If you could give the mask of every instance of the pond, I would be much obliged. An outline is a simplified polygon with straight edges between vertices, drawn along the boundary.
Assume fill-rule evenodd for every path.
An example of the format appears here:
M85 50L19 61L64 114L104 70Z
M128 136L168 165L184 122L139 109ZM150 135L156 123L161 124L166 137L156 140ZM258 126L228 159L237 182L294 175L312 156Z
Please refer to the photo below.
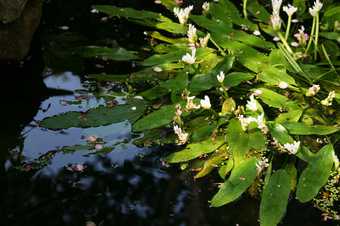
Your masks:
M142 226L253 226L258 225L259 200L244 195L239 201L220 208L209 208L208 202L216 191L218 182L216 174L195 181L192 174L181 170L176 166L169 166L160 159L175 149L174 145L149 148L136 146L135 140L141 135L131 133L131 125L126 121L105 126L85 128L73 128L54 131L39 127L39 121L47 117L70 111L84 111L97 106L108 104L122 104L125 100L121 98L109 101L98 94L110 88L119 91L121 87L107 84L100 87L86 79L87 73L97 73L107 70L116 73L130 72L135 70L133 62L117 64L79 59L72 54L74 48L91 43L101 43L116 42L125 47L142 46L144 41L144 28L127 22L109 21L91 12L91 5L101 3L119 4L115 1L102 1L51 0L46 2L41 26L35 38L30 58L22 65L3 65L2 77L11 77L7 83L4 78L2 94L3 100L2 106L3 125L0 131L0 201L0 225L9 226L66 225L79 226L108 225L123 226L127 225ZM322 222L319 211L309 205L302 205L293 200L288 207L287 213L282 225L305 226L340 225L333 222ZM137 1L126 1L119 6L132 5L137 8L149 8L159 10L150 0L147 4ZM96 145L89 147L90 139L95 139Z

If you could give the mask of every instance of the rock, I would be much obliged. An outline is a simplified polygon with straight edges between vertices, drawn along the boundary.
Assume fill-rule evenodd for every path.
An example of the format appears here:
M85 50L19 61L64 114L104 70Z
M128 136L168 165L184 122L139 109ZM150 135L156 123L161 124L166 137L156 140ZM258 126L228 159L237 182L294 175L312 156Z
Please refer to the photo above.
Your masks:
M42 12L42 4L43 0L29 0L26 5L20 17L13 22L6 24L0 23L0 60L21 60L28 54L33 36L40 23L40 20ZM5 2L9 2L11 1L15 2L19 2L19 0L0 0L0 7L4 7L1 5Z
M3 23L9 23L14 21L20 17L23 11L28 0L0 0L0 21Z

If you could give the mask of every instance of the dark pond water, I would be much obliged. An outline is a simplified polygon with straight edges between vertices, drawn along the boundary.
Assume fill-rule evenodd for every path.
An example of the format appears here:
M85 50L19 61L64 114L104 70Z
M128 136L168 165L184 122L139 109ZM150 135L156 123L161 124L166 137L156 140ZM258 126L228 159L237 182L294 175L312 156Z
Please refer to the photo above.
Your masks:
M113 73L121 73L134 70L132 63L97 66L101 63L85 62L71 55L72 49L80 45L92 43L118 43L126 48L140 46L144 44L143 29L132 24L104 19L90 13L92 3L105 3L118 4L117 1L103 1L53 0L45 3L43 23L36 37L30 59L23 65L2 65L1 79L3 87L1 92L2 96L0 142L0 225L7 226L70 225L79 226L93 223L97 225L132 226L253 226L258 225L258 200L245 197L235 203L222 208L209 208L208 201L216 190L218 179L217 175L194 182L190 173L183 173L175 167L167 167L161 163L160 158L171 151L171 147L149 149L136 147L132 142L134 137L130 132L130 125L125 122L97 128L80 129L74 128L61 131L49 131L38 127L36 122L46 117L69 111L82 111L104 103L103 99L94 97L89 83L84 80L84 74L107 70ZM315 209L297 204L292 200L283 225L298 226L338 225L331 222L325 223L320 220L320 213ZM93 154L93 151L82 148L65 153L56 151L61 147L85 143L84 137L95 135L103 139L107 145L114 145L113 150L100 154ZM151 8L159 10L147 1L136 1L120 2L119 5L132 5L137 8Z

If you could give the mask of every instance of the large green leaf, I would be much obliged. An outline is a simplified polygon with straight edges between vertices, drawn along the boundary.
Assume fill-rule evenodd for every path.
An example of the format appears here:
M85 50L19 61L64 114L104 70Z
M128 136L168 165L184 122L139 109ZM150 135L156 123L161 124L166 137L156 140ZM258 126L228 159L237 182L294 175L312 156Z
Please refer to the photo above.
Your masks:
M207 154L215 151L225 142L223 137L218 137L215 141L210 138L204 141L195 143L189 144L184 150L170 154L165 160L170 163L174 163L185 162L199 157L205 154Z
M284 127L280 124L272 122L270 123L268 123L268 127L273 138L275 138L280 144L293 143L294 141L294 140L289 134L285 127Z
M308 165L302 173L300 177L298 182L296 196L299 201L304 203L312 200L318 193L321 188L326 184L329 177L334 163L333 159L334 153L333 145L329 144L323 147L317 154L314 158L310 159Z
M172 121L174 116L175 116L175 105L165 105L160 108L160 109L153 112L145 116L136 122L134 123L133 128L134 131L139 132L146 130L157 128L168 124Z
M224 160L228 157L227 152L224 150L220 150L220 151L213 153L209 158L204 161L204 165L203 166L200 170L195 176L195 179L200 178L201 178L207 175L214 169Z
M278 108L284 108L286 105L289 99L286 97L278 93L266 88L259 88L258 91L259 89L262 93L259 97L264 103L271 107Z
M96 127L120 122L126 120L133 122L139 118L143 114L145 110L145 102L141 100L133 99L126 104L120 105L114 107L110 107L102 106L88 110L87 112L69 112L54 116L43 119L39 124L42 127L54 130L71 128L72 127L79 127L83 128L92 127Z
M258 75L258 79L270 85L276 85L276 86L281 82L285 82L288 84L292 85L296 85L294 78L287 74L285 70L273 67L269 67L264 70Z
M242 72L234 72L227 74L224 81L224 85L226 85L228 87L232 87L237 86L243 82L248 81L254 78L255 76L254 74Z
M340 129L340 127L338 126L317 125L309 125L299 122L286 122L281 124L288 130L290 134L299 135L328 135L339 131Z
M137 10L130 8L121 8L109 5L97 5L93 7L101 12L113 17L124 18L132 22L147 26L153 27L158 29L167 31L173 33L179 34L183 34L187 31L184 25L179 24L172 21L168 18L158 13L142 10Z
M286 211L290 190L290 177L285 170L280 169L272 174L267 184L265 186L262 195L260 207L260 226L276 226L280 222Z
M243 161L243 162L233 169L231 174L228 180L223 183L218 192L214 196L211 201L211 207L218 207L229 203L235 200L241 196L254 181L256 177L257 172L256 167L258 161L256 158L252 158Z

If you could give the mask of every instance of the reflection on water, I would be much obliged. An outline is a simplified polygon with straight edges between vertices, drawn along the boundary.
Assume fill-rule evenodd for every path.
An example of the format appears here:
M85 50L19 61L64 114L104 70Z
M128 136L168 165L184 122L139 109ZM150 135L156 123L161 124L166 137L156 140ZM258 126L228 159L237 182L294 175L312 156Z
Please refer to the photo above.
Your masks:
M234 226L258 226L258 200L246 197L223 208L209 208L208 201L217 189L217 175L194 182L190 173L163 166L159 159L171 151L171 147L156 149L139 148L132 144L134 136L130 134L130 124L125 122L94 128L83 129L75 128L59 131L51 131L38 127L36 122L46 117L69 111L83 111L105 103L104 100L95 98L87 89L79 77L68 70L57 74L49 73L43 81L36 77L44 71L40 57L35 57L23 67L11 68L11 72L0 75L12 79L12 82L1 82L9 87L1 94L5 97L2 106L1 114L3 121L0 138L0 226L59 226L63 225L76 226L83 226L88 220L99 226ZM48 11L48 3L46 8L45 25L49 30L54 26L66 25L82 34L95 40L107 37L108 32L122 44L137 44L127 40L130 36L139 37L137 41L142 43L143 31L131 33L131 27L124 24L115 23L115 28L124 32L111 32L112 24L108 23L104 29L94 32L93 27L99 25L95 15L89 15L91 5L98 2L113 4L118 1L102 0L84 0L80 5L78 0L48 1L52 10ZM310 226L337 225L320 221L320 214L316 209L293 202L289 207L283 225L296 226ZM84 145L74 150L66 152L60 151L62 147L86 143L85 138L94 135L103 139L104 147L111 147L100 154ZM146 7L143 1L120 1L121 6L134 4L140 8ZM60 66L67 67L65 63L74 63L60 53L63 59ZM40 164L36 169L31 166L32 161ZM48 58L52 61L57 64L56 58ZM122 69L116 66L113 71ZM12 75L23 75L19 78Z

